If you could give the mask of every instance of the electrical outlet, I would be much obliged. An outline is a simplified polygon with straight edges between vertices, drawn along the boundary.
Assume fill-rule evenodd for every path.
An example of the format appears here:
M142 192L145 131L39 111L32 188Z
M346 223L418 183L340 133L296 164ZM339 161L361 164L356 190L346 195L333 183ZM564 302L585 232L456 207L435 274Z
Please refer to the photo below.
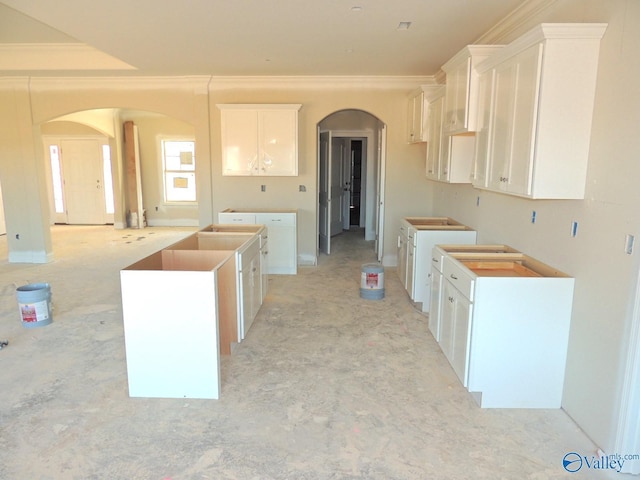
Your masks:
M536 211L532 211L531 219L531 223L534 224L536 223L536 215L537 217Z
M634 235L628 234L626 236L625 249L625 253L629 255L633 254L634 239Z
M578 228L578 223L577 221L573 221L571 225L571 237L575 237L577 236Z
M480 198L478 195L476 201L476 206L479 206L480 202Z
M266 192L266 185L262 184L264 185L261 185L261 192Z

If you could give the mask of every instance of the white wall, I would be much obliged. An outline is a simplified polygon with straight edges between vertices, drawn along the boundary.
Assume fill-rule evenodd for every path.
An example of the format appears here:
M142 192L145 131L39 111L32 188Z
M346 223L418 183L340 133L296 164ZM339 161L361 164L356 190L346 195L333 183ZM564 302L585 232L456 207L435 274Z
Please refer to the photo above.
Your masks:
M479 243L507 243L576 277L576 283L563 407L601 448L613 452L620 403L621 377L626 359L627 343L640 251L628 256L624 251L625 235L631 234L640 240L640 189L637 182L640 177L640 137L638 128L640 124L640 2L633 0L558 0L551 7L500 39L490 38L486 43L507 43L537 24L544 22L605 22L609 24L601 44L597 89L589 160L586 199L578 201L534 201L476 190L468 186L451 186L429 183L426 198L434 202L434 214L449 215L476 228L479 233ZM569 234L572 220L579 223L578 236L572 239ZM530 223L533 210L538 214L536 224Z

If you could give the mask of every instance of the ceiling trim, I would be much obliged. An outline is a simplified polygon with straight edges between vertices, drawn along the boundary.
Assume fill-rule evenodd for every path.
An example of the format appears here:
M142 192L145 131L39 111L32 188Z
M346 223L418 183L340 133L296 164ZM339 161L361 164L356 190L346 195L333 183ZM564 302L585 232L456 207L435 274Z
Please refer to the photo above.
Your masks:
M348 88L391 89L413 89L422 85L436 85L435 76L212 76L210 86L210 90L222 90L243 88L247 89L256 88L272 88L321 89Z
M529 0L522 4L505 17L475 41L474 44L501 44L510 42L513 32L518 30L525 25L528 25L532 18L539 14L550 7L558 1L556 0Z
M423 85L437 85L435 76L183 76L168 76L146 77L135 76L97 77L39 77L19 77L23 80L28 78L31 89L35 91L59 91L96 89L119 90L129 90L133 89L158 90L172 88L191 89L198 94L204 94L208 91L247 89L313 89L317 90L341 88L394 89L406 89L411 90Z

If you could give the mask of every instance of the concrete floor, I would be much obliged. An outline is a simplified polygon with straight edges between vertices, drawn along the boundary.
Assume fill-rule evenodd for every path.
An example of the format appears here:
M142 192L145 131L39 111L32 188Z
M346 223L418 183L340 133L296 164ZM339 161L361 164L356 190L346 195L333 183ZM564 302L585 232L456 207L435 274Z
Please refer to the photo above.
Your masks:
M321 255L318 267L301 267L297 276L271 276L269 294L245 341L237 346L233 355L222 359L222 391L220 400L133 399L128 397L118 270L190 233L188 229L113 230L109 227L54 227L53 231L55 261L47 265L0 264L0 339L11 342L0 353L0 479L385 479L506 479L613 478L604 472L584 469L571 475L562 468L562 457L570 451L591 457L597 449L562 410L480 410L459 382L428 330L426 317L413 307L392 268L385 271L385 298L379 301L359 298L361 264L374 261L372 245L353 233L335 237L331 256ZM54 305L53 324L34 329L23 329L17 309L15 286L40 281L50 282ZM6 237L0 237L0 258L6 258Z

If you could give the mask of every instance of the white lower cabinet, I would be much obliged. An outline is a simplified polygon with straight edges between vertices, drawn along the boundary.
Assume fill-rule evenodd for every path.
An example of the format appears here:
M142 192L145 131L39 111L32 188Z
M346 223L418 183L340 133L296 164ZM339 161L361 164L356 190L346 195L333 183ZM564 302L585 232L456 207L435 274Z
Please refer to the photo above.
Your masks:
M442 332L441 341L442 349L458 377L465 387L467 386L467 364L469 344L470 326L472 307L472 302L453 287L450 282L446 282L443 286L442 311Z
M442 350L462 383L482 408L560 408L562 397L574 284L574 279L555 269L524 254L507 252L498 253L458 252L442 255L442 272L433 269L443 276L439 300L437 337ZM433 253L434 260L443 252L436 247Z
M399 232L397 245L398 253L398 265L397 272L400 280L404 288L407 289L407 272L408 250L408 232L407 234L408 227L406 222L401 221Z
M421 304L422 312L429 312L431 295L431 252L435 245L442 244L475 244L477 233L470 228L448 217L406 217L401 220L399 239L399 264L398 271L404 286L412 301Z
M226 209L218 214L219 222L225 224L262 224L267 228L267 238L264 240L268 242L267 268L266 273L271 274L297 274L297 212L293 210L248 210Z
M241 317L242 321L239 333L239 339L243 340L252 324L262 304L261 254L259 238L257 238L241 252L239 252L240 258L240 275L241 279L240 288L240 294L242 313Z

